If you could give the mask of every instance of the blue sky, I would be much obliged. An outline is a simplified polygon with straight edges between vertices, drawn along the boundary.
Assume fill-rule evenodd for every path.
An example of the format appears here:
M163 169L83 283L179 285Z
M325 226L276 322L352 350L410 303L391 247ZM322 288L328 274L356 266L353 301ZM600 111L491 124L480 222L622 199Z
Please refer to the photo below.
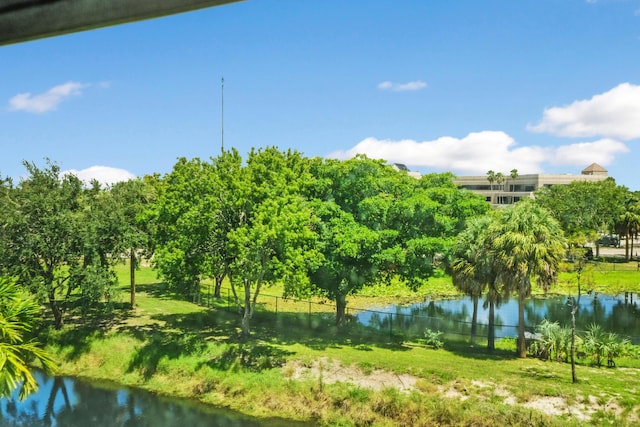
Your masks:
M640 137L640 0L493 0L439 1L251 0L153 20L0 47L0 115L0 175L18 177L24 173L23 159L43 165L45 157L85 176L93 174L107 181L127 176L169 172L179 156L207 158L219 154L221 139L221 80L224 76L224 147L235 147L244 155L253 147L294 148L309 156L348 158L358 152L404 164L421 173L451 171L459 175L483 175L490 169L506 173L515 168L523 173L577 173L594 161L605 167L618 183L640 191L637 175Z

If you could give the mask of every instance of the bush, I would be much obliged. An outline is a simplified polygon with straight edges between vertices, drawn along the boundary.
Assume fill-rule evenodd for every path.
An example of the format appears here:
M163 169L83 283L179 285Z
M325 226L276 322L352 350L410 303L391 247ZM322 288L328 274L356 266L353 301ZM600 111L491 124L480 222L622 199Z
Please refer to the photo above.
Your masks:
M629 339L624 339L615 333L603 331L600 325L595 324L591 324L586 332L583 344L584 349L586 354L591 356L593 363L600 368L605 357L607 358L607 367L615 367L615 359L625 354L629 344Z
M424 341L427 346L430 346L437 350L443 347L444 343L441 339L443 334L440 330L435 332L428 328L427 328L424 333L425 338Z

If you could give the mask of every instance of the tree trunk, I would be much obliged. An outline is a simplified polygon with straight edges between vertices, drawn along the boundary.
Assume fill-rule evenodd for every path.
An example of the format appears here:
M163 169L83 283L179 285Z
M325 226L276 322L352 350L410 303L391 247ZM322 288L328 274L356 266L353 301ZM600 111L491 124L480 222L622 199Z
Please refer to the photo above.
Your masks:
M244 310L242 320L242 334L244 338L248 338L250 334L250 321L252 313L251 295L250 282L245 279L244 282Z
M224 277L223 275L221 276L216 276L215 279L214 298L219 299L221 296L221 288L223 281Z
M495 348L495 303L492 298L489 302L489 308L488 331L488 337L487 348L492 353Z
M51 308L54 318L54 325L56 330L62 329L63 325L63 314L56 301L54 291L50 291L48 296L50 308Z
M575 345L576 323L576 312L577 308L575 298L572 302L573 306L571 310L571 340L570 355L572 378L572 382L575 383L577 382L577 378L575 360Z
M632 252L630 255L630 244L629 246L630 240L630 233L626 233L625 240L625 259L626 261L630 261L632 257Z
M476 343L475 342L477 331L477 320L478 304L479 296L477 295L473 295L473 308L472 319L470 337L470 342L472 345Z
M136 259L135 250L132 248L130 251L130 299L131 309L135 309L136 303L136 286L135 281Z
M345 321L346 301L346 295L342 294L338 294L336 298L336 326L343 326Z
M518 301L518 346L517 351L520 358L526 358L527 349L525 337L525 332L524 309L524 296L519 292Z
M576 314L579 309L581 293L581 284L580 280L581 276L581 269L577 276L577 283L578 293L577 302L573 298L573 305L571 313L572 314L571 333L572 333L571 340L571 360L572 380L573 384L578 382L575 363L575 343L576 321Z

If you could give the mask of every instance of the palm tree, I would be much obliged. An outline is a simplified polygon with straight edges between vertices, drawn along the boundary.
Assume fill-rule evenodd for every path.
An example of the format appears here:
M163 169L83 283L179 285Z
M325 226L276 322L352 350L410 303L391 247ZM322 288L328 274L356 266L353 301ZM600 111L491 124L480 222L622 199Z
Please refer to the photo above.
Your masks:
M37 384L28 365L34 359L38 359L45 370L50 371L54 369L54 365L50 356L33 341L26 341L26 336L30 331L40 312L40 308L34 301L23 299L15 281L0 277L0 398L10 397L14 390L20 387L19 398L23 399L29 394L37 389Z
M625 257L627 261L631 260L633 257L633 247L634 243L633 239L640 230L640 202L633 196L628 198L625 204L625 212L620 216L616 222L616 232L625 236Z
M490 169L487 173L487 179L490 184L490 188L492 192L493 190L493 183L494 183L496 179L496 175L495 171L491 170Z
M507 292L516 292L518 296L518 353L521 358L526 357L524 306L525 299L531 295L531 277L535 278L537 284L546 291L557 279L557 272L565 251L565 240L559 224L545 209L537 205L532 200L526 199L501 211L498 220L494 223L490 232L490 237L493 241L496 268L498 272L499 281L503 283Z
M514 168L510 172L510 176L513 181L513 184L511 185L511 189L510 191L514 192L516 187L515 186L515 181L518 177L519 175L518 170ZM514 201L514 197L512 195L511 199L511 203L515 202Z
M504 188L502 186L506 179L502 172L499 172L495 174L495 180L498 185L499 190L504 190Z
M466 229L458 235L454 248L454 260L452 264L452 275L453 283L457 288L471 297L473 302L473 309L470 342L474 344L477 331L477 313L479 299L487 287L494 290L496 275L493 266L491 251L491 242L487 237L487 231L494 218L488 215L471 219L468 223ZM494 294L490 292L492 296L487 299L491 303L488 347L492 351L494 342L492 338L493 303L495 299Z

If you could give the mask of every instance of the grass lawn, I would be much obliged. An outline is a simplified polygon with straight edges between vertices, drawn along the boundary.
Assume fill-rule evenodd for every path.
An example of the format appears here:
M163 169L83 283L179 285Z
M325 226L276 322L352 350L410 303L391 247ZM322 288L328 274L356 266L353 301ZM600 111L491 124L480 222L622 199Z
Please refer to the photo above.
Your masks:
M138 290L136 310L128 310L128 269L124 265L120 272L121 293L112 310L97 311L69 320L64 330L47 332L48 348L58 357L61 373L96 378L104 378L170 395L189 397L259 416L275 416L306 420L323 425L471 425L478 426L501 425L637 425L640 419L640 360L633 358L619 358L616 368L598 368L583 364L577 367L579 383L571 384L570 364L515 358L515 344L510 340L501 341L493 354L462 341L446 341L443 349L435 350L418 343L389 341L388 337L373 338L357 324L349 324L342 330L333 326L331 315L314 317L312 323L304 313L309 303L278 300L278 317L273 314L275 307L266 305L253 320L253 336L245 341L240 335L240 317L222 301L210 308L196 305L170 294L149 268L142 268L137 275ZM413 293L397 285L378 289L370 289L349 300L350 305L367 307L377 299L408 302L424 296L425 288ZM434 281L435 295L445 295L455 291L445 277ZM631 270L620 275L620 280L633 282L624 275L638 273ZM279 288L267 288L264 292L277 295ZM327 304L327 312L332 312L334 306Z

